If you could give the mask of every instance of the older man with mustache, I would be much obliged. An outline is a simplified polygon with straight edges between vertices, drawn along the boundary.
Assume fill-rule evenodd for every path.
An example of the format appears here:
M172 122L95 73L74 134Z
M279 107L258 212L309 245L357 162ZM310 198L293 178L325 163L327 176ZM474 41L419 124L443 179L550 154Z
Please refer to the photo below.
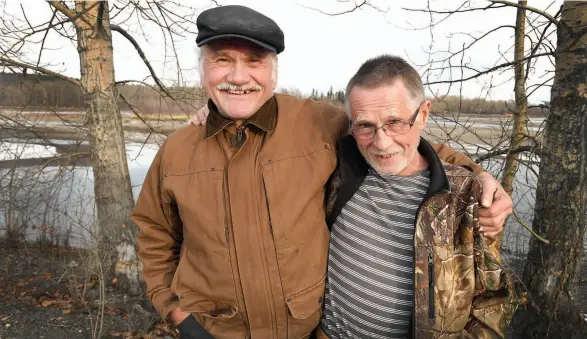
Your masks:
M323 302L329 234L325 221L325 185L336 167L336 140L348 130L348 120L343 111L326 104L283 95L274 95L277 78L277 55L285 49L283 32L273 20L244 6L223 6L202 12L197 20L198 32L197 42L200 47L201 82L208 92L210 113L204 126L190 126L177 130L162 145L150 168L132 216L140 231L138 243L149 298L162 317L177 324L182 338L307 338L319 324ZM504 196L491 204L486 222L495 225L490 231L499 231L511 205L510 197ZM484 171L469 159L445 146L434 145L440 156L448 162L464 164L480 173ZM499 187L489 174L487 200L493 201L493 192Z

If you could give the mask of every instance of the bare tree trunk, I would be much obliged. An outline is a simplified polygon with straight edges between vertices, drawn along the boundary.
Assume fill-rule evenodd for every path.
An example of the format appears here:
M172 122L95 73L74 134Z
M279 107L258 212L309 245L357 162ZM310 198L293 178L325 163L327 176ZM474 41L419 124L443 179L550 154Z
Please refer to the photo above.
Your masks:
M91 156L94 178L94 186L96 210L96 222L99 242L104 254L112 259L114 273L122 277L131 293L139 293L139 273L135 246L136 228L132 222L130 216L134 203L127 162L120 110L117 104L117 95L114 72L112 39L109 20L108 2L103 2L97 6L91 7L92 1L76 1L76 13L83 13L89 8L77 32L81 74L80 80L89 106L88 113L88 122L90 133Z
M564 1L562 15L557 32L557 44L555 76L551 94L551 106L545 132L537 191L533 230L550 241L550 246L532 237L523 277L524 283L529 292L529 305L519 310L512 325L517 338L587 338L586 324L577 307L577 290L584 250L583 244L587 227L587 95L587 1Z
M515 99L516 105L514 115L513 128L510 142L509 151L506 157L502 181L502 185L505 191L510 195L512 195L515 178L519 165L518 159L521 153L511 151L517 149L524 143L527 124L527 103L524 68L524 49L526 10L527 1L517 1L523 7L518 7L516 19L514 60L515 64ZM503 239L503 232L497 236L497 245L500 249Z
M526 15L526 11L525 7L528 1L519 1L520 6L517 10L514 59L515 65L515 94L516 110L514 114L513 128L510 145L510 152L507 154L502 182L502 186L507 193L511 195L513 191L513 184L515 179L515 175L519 166L518 159L520 153L512 153L511 151L521 146L524 140L524 132L526 128L527 110L527 101L525 87L524 62L522 61L524 56L525 23Z

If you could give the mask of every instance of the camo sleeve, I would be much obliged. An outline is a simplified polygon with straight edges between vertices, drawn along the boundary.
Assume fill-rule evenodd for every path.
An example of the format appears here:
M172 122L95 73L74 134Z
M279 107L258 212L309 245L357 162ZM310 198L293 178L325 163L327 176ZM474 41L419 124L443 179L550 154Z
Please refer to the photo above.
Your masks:
M513 289L508 271L504 268L499 249L495 240L484 236L481 230L478 217L478 196L480 196L482 187L480 182L475 178L472 189L474 194L470 195L466 210L467 218L463 218L463 222L473 223L474 241L475 287L475 296L466 330L472 338L504 338L516 307Z

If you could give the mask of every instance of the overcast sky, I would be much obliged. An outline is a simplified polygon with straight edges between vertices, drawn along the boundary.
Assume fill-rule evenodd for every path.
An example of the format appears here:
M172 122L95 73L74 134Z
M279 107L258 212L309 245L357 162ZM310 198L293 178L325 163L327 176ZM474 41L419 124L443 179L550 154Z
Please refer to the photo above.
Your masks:
M335 90L344 89L348 80L365 60L383 53L395 54L409 59L413 65L424 64L431 58L428 54L433 36L432 51L446 50L449 45L454 49L469 39L466 34L450 34L459 32L479 36L491 29L503 25L514 25L516 12L513 8L496 9L480 12L458 14L442 22L432 30L425 28L430 22L429 14L406 11L402 7L425 8L426 0L392 1L377 0L371 1L385 12L367 8L339 16L327 16L304 6L312 7L331 13L346 11L353 6L353 0L348 0L344 3L334 0L218 0L221 5L236 4L246 5L261 12L275 20L285 33L285 51L279 55L279 87L299 89L306 94L314 88L326 92L331 85ZM118 17L112 21L127 28L138 41L153 64L156 71L168 84L177 79L175 61L170 55L165 57L165 47L161 31L152 25L137 26L135 20ZM484 69L512 59L514 39L513 29L505 28L493 33L467 53L465 62L478 69ZM513 99L512 70L470 81L462 87L454 86L449 90L451 94L461 93L467 97L486 97L489 84L493 86L488 98L495 99ZM74 45L52 31L45 46L51 49L44 52L43 62L50 68L74 77L79 77L79 60ZM148 77L148 71L132 46L114 31L115 67L117 80L134 79L142 80ZM189 84L197 83L199 78L195 64L195 35L187 34L177 42L180 66L183 70L183 81ZM52 13L48 5L38 0L7 0L5 12L22 18L20 4L25 9L28 18L33 24L48 21ZM536 74L530 77L530 83L543 82L553 74L544 77L545 72L554 70L552 64L545 58L536 64ZM548 13L555 14L563 0L530 0L529 5L542 9L549 7ZM453 9L462 1L432 1L430 6L437 10ZM550 99L550 88L545 88L534 93L530 99L533 103ZM182 1L195 8L202 10L211 7L211 2L206 0ZM432 85L429 90L443 94L450 89L446 86ZM29 50L29 60L37 61L35 46ZM480 5L487 5L487 1L474 1ZM436 15L433 20L439 21L442 16ZM555 44L555 33L549 37ZM422 75L425 68L417 68ZM452 77L460 76L457 71ZM454 59L458 65L461 59Z

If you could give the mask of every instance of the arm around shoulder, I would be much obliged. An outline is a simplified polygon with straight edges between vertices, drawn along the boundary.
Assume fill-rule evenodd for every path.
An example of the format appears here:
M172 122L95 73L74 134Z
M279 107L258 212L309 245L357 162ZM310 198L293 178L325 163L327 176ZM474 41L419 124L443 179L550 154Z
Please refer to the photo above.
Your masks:
M320 102L315 104L314 113L321 119L324 125L325 131L331 142L334 149L338 139L348 134L349 123L349 119L346 113L341 109L329 104Z
M476 163L470 158L464 154L456 151L450 147L444 144L430 143L433 148L437 153L440 159L444 161L453 165L464 167L468 169L478 175L485 171L480 165Z

